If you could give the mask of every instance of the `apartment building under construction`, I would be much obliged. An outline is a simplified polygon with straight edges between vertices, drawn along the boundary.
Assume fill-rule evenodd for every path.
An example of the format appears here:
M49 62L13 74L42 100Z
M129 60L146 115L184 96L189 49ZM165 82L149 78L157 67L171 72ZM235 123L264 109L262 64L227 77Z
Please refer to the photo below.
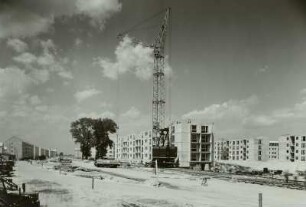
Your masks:
M177 156L176 161L179 165L179 167L186 167L191 168L196 167L204 169L205 165L211 166L213 159L213 140L212 125L202 124L193 122L186 120L188 121L178 121L169 125L169 145L177 147ZM149 130L135 134L131 134L126 136L118 136L115 140L114 144L115 148L115 157L117 160L135 163L144 163L151 162L153 158L152 153L153 149L152 132L153 131Z
M264 137L259 137L257 138L249 138L230 140L221 140L215 141L214 147L215 153L215 160L218 161L222 160L241 161L266 161L268 158L267 151L268 153L268 139Z
M284 135L279 137L278 142L279 140L279 159L282 161L298 162L299 161L306 161L306 136L301 136L293 135L287 134L289 135Z

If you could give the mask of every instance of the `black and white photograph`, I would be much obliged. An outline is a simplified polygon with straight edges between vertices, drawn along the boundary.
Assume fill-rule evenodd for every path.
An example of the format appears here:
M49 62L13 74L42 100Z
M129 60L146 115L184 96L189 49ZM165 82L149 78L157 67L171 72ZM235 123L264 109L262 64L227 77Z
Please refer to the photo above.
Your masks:
M306 207L306 0L28 0L0 0L0 207Z

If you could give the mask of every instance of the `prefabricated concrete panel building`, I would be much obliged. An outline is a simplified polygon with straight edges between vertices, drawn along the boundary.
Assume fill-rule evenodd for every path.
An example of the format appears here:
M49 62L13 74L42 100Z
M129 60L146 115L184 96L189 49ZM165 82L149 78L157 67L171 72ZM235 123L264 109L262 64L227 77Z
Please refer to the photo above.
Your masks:
M17 137L14 136L5 141L5 146L7 147L8 153L13 154L15 155L18 160L27 158L28 159L33 159L34 153L34 145L31 144L23 141L23 140L18 137Z
M212 125L203 124L194 122L188 120L186 121L176 122L170 125L170 135L171 141L177 148L177 152L179 164L179 167L198 167L204 169L205 165L211 165L213 162L214 139L212 131Z

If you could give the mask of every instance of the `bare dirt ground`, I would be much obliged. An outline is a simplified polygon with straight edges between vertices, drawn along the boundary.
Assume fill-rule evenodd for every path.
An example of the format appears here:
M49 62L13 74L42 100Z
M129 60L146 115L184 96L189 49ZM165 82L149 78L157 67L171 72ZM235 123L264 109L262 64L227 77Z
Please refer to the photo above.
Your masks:
M119 168L115 169L101 168L94 167L92 163L85 163L75 160L73 164L88 169L84 171L80 170L73 172L61 172L53 169L54 163L47 163L43 166L37 163L18 162L16 168L14 180L19 184L26 183L26 191L36 191L40 193L41 204L45 206L69 206L73 207L96 206L149 207L153 206L166 207L180 207L184 206L193 207L197 206L218 207L227 207L231 206L240 207L258 207L258 193L263 193L263 207L306 207L306 201L305 191L301 191L268 186L264 186L241 183L235 183L212 178L208 180L208 186L201 186L201 175L189 174L171 170L160 170L156 179L152 169L144 168ZM94 189L92 189L92 178L94 178Z

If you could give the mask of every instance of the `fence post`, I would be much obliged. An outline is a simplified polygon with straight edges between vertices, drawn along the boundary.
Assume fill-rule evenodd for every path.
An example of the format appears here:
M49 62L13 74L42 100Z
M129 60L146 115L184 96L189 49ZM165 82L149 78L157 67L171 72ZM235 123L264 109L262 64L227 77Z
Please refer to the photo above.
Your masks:
M94 177L92 177L92 189L94 189Z
M259 207L262 207L262 193L259 193Z
M26 190L26 186L25 183L22 183L22 188L24 194Z
M155 161L155 175L157 175L158 165L157 158Z

